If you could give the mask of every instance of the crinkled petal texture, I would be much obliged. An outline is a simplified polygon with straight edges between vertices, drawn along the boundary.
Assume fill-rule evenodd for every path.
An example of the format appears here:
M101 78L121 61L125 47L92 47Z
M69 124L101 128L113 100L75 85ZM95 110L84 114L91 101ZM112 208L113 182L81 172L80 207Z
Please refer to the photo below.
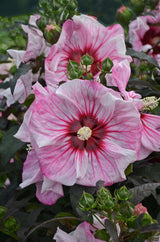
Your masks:
M53 45L48 56L45 61L45 77L47 84L54 86L58 84L58 82L63 81L67 81L68 79L66 75L67 69L67 65L70 59L76 61L80 63L81 56L88 54L94 58L94 62L91 66L91 71L96 81L100 73L97 67L97 65L101 66L102 61L108 57L114 62L119 61L126 59L130 62L131 61L131 57L125 55L126 50L124 40L124 33L122 27L118 24L111 26L106 28L97 21L91 17L84 15L80 16L74 16L72 20L68 20L64 23L60 37L57 43Z
M98 180L104 180L106 186L125 179L124 171L129 164L137 159L137 152L139 151L141 134L141 125L139 113L131 101L126 101L113 95L110 90L99 83L86 80L73 80L61 85L55 92L44 92L41 86L36 84L35 97L35 101L31 108L31 112L26 114L27 121L24 120L23 128L18 133L22 138L23 129L27 128L36 145L34 145L39 161L40 168L44 176L50 180L66 185L72 185L76 183L90 186L94 186ZM78 133L83 127L87 127L91 132L87 139L80 139Z
M148 52L151 56L155 58L160 65L160 48L158 43L156 46L156 44L160 37L160 25L159 27L160 19L160 15L159 11L155 11L154 14L154 16L151 15L141 16L136 19L130 23L129 28L129 36L130 42L135 50L139 51Z
M55 238L56 242L88 242L102 242L102 240L96 239L92 233L91 234L90 228L90 224L86 222L83 222L77 226L76 230L68 234L59 228L57 228L57 231L55 235L54 236L54 240Z
M144 112L141 116L142 126L143 124L142 137L142 145L139 156L139 159L143 159L148 156L151 152L156 151L160 152L160 116L149 114L145 114Z
M28 154L26 161L24 162L22 178L23 181L22 182L20 185L21 188L23 188L31 184L36 183L37 191L36 190L36 195L39 200L40 201L45 204L50 205L54 204L59 198L63 196L63 190L62 185L56 182L52 181L48 179L44 176L43 175L40 169L38 158L35 152L35 150L31 150Z
M34 59L42 54L45 48L45 39L43 38L43 34L41 30L37 29L36 21L40 18L40 15L37 15L37 14L30 17L29 24L36 27L30 27L26 25L22 25L23 30L28 34L28 43L26 51L24 57L23 62L26 62L32 59Z
M0 89L0 95L5 96L7 99L7 105L9 106L16 102L17 101L21 103L23 103L28 96L33 93L32 87L32 83L37 81L38 80L39 72L35 74L32 73L32 70L29 70L26 74L22 75L21 76L17 81L15 87L13 94L12 95L11 90L10 88L4 89ZM9 80L9 78L7 78L3 81L6 82L10 81Z

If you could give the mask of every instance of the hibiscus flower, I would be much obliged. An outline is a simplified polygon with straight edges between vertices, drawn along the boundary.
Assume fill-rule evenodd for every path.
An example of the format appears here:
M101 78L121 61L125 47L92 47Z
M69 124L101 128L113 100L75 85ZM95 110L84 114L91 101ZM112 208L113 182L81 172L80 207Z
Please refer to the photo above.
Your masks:
M61 85L56 91L48 91L43 88L37 83L35 86L35 101L26 113L22 126L16 135L16 137L24 141L33 140L32 144L38 157L40 169L43 175L50 180L61 184L68 185L79 184L89 186L95 186L98 180L103 180L107 186L126 179L124 172L128 165L136 160L139 148L141 135L140 115L134 105L130 102L125 101L112 90L108 89L98 82L92 82L88 80L73 80Z
M70 60L75 61L81 64L81 57L87 54L92 58L92 63L88 66L86 75L89 71L93 76L93 80L99 80L99 75L100 73L99 68L101 68L102 61L103 61L108 57L112 60L114 65L116 60L119 61L126 59L130 62L131 61L131 57L125 55L126 49L124 39L124 32L122 27L118 24L109 27L105 27L92 17L84 15L78 16L73 16L73 20L68 20L64 23L60 37L57 43L53 45L48 56L45 61L45 77L47 84L55 86L61 81L68 81L67 70L67 66ZM81 67L83 68L83 64Z
M160 36L160 25L159 27L160 19L160 15L159 11L154 11L154 16L149 15L137 17L137 19L136 19L130 23L129 28L129 36L130 42L135 50L140 51L146 52L150 55L157 60L158 64L160 64L160 42L159 44Z

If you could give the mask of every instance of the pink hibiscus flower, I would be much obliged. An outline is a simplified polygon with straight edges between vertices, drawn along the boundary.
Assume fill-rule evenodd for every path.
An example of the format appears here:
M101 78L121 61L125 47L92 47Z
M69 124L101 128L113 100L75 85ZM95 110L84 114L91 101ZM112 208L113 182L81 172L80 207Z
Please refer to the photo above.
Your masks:
M158 42L160 38L160 25L159 27L160 19L160 15L159 11L154 11L155 16L148 15L139 17L137 19L130 23L129 28L129 34L130 42L135 50L140 51L146 52L157 60L157 61L160 65L160 43Z
M89 223L85 222L84 222L80 224L75 228L77 229L72 232L68 234L59 228L57 228L57 231L55 235L54 236L54 240L55 238L56 242L77 242L81 241L86 242L102 242L102 240L96 239L92 233L91 233L90 229L91 225Z
M62 85L54 92L47 91L37 83L35 86L35 101L26 113L22 126L15 136L26 142L30 139L34 140L33 145L38 158L41 171L45 177L52 181L67 185L80 184L88 186L94 186L98 180L104 180L106 186L126 179L124 172L127 166L137 158L137 153L139 149L141 135L140 114L131 102L124 101L121 97L115 96L113 91L96 82L92 82L87 80L76 80L69 81ZM28 130L28 136L25 134Z
M105 27L92 17L84 15L79 16L74 16L72 20L68 20L64 23L60 37L57 43L53 45L47 58L45 62L45 75L47 84L55 86L61 81L68 81L67 72L67 66L70 60L77 61L80 65L81 57L87 54L93 58L93 63L89 66L89 70L93 75L94 80L98 80L100 72L97 66L101 67L102 61L109 57L115 64L115 60L120 61L126 58L130 63L131 57L125 55L126 49L124 41L124 32L122 28L119 24L116 24L107 28Z
M144 112L143 107L143 101L141 97L142 96L138 94L133 91L127 92L126 89L127 83L129 79L130 73L130 69L126 68L128 64L129 63L125 60L123 61L122 61L112 68L112 78L109 77L111 76L106 75L106 77L108 85L114 86L118 87L124 99L133 103L133 104L141 114L142 133L141 142L141 146L137 159L143 159L147 157L148 155L154 151L160 151L160 116L150 114L142 113Z

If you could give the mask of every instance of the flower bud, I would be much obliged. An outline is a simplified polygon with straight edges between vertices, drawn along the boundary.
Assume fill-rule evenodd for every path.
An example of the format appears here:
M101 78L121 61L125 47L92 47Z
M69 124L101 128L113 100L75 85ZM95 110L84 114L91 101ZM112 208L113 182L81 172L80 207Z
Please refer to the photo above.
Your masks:
M44 36L47 41L48 42L53 45L54 44L58 41L60 34L61 30L59 26L52 24L48 24L50 25L46 25L46 27L44 31Z
M145 7L145 5L144 0L132 0L130 1L131 3L132 8L137 15L141 14L143 11Z
M0 218L1 220L4 216L7 210L8 209L2 206L0 206Z
M83 193L83 194L81 198L79 203L80 207L81 210L84 211L89 211L94 205L94 198L91 194L84 192Z
M105 198L104 203L104 207L105 209L109 209L113 208L115 204L112 197L109 196Z
M12 232L16 231L17 227L15 218L11 216L12 217L10 217L3 222L3 224L4 228L12 233Z
M129 191L128 190L126 187L127 186L124 186L120 188L119 191L117 191L115 195L119 201L120 200L125 201L130 199L132 195L133 194Z
M88 55L87 53L85 56L84 54L81 58L81 64L86 66L91 65L93 64L94 60L94 58L93 57Z
M148 213L147 208L142 205L142 203L140 203L136 205L134 209L134 214L138 216L143 213Z
M116 18L119 23L123 25L127 25L132 18L133 15L131 10L125 6L122 6L117 10L116 14Z
M109 71L110 73L111 68L112 70L113 64L112 60L108 57L102 62L102 72L108 73Z
M128 218L132 217L134 213L134 205L132 203L128 202L124 203L120 208L120 213L123 217Z
M112 198L112 196L110 192L107 188L103 187L98 191L97 196L100 200L104 200L105 198L110 197Z

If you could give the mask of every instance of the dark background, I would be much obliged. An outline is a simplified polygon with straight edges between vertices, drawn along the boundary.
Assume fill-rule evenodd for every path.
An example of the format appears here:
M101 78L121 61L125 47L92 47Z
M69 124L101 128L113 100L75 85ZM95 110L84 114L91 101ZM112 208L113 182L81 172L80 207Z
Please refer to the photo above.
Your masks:
M130 1L128 0L82 0L78 0L79 12L84 13L98 17L98 20L104 23L105 24L110 24L115 22L115 15L117 8L118 8L123 4L128 4L126 3ZM35 13L38 7L38 0L0 0L0 15L9 17L19 15L30 13Z

